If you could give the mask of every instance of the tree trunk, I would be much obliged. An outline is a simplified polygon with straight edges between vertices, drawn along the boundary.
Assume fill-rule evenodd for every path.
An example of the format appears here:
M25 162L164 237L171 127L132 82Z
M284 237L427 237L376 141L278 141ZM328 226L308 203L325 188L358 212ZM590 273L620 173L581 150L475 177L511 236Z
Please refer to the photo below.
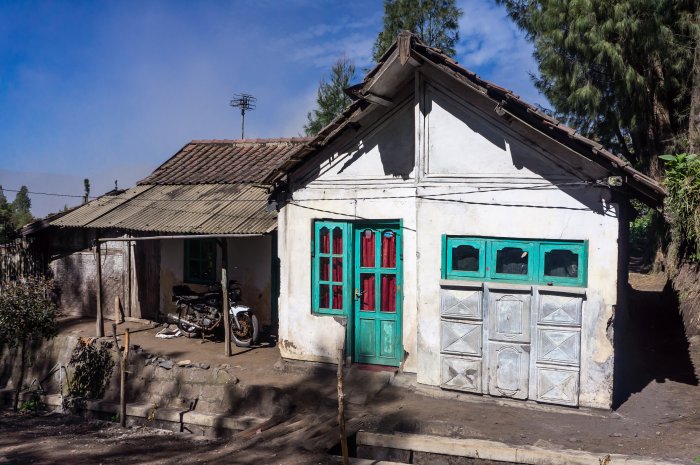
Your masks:
M700 149L700 32L699 30L695 48L694 61L692 73L691 90L691 98L689 118L688 147L689 153L697 153Z
M20 354L20 367L19 378L16 385L15 389L15 393L13 405L13 410L16 411L18 410L20 397L22 386L24 382L26 366L26 339L23 339L19 346Z

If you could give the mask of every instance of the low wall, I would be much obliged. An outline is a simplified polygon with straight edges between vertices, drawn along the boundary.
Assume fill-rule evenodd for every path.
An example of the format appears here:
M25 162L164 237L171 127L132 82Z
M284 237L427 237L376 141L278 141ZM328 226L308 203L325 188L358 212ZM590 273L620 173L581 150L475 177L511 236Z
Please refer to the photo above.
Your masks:
M261 394L259 387L240 384L231 365L225 364L204 368L195 366L182 367L170 360L148 354L133 346L129 358L127 385L127 399L130 404L139 404L153 411L172 409L200 414L270 417L288 406L283 393L271 387ZM36 388L40 381L47 394L61 394L58 374L45 379L56 365L66 366L68 377L72 376L73 369L67 365L79 337L61 335L49 341L32 344L28 356L29 361L24 379L24 386L31 385ZM4 348L0 362L0 389L14 389L19 379L20 361L18 349ZM119 368L115 362L115 368L102 401L103 405L119 405ZM64 379L63 394L67 394L67 387ZM116 352L112 353L116 362ZM111 414L117 414L117 408Z

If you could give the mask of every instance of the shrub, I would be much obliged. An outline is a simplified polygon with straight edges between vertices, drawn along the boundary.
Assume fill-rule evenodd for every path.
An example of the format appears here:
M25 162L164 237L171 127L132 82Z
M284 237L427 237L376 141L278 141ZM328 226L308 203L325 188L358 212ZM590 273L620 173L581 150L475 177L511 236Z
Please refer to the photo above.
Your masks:
M28 277L22 280L3 283L0 287L0 345L10 348L20 347L20 374L15 393L13 407L17 411L26 365L27 342L34 339L49 339L57 335L57 319L59 315L58 309L51 299L53 284L50 280L38 277Z
M98 399L102 397L107 387L113 371L114 363L111 352L113 345L109 342L99 341L95 339L84 339L80 338L74 349L68 365L75 369L68 383L68 397L72 400L85 398ZM79 402L69 403L66 407L80 407Z
M681 257L694 261L700 261L700 159L694 154L680 154L676 155L663 155L659 157L665 161L666 171L664 183L668 191L665 205L671 226L672 238L672 250Z

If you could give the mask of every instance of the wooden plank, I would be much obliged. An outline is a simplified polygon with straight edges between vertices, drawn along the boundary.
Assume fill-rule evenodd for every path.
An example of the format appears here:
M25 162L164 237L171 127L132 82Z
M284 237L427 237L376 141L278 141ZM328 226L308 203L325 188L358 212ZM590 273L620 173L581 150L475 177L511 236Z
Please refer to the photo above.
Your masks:
M96 289L96 337L104 337L104 326L102 310L102 278L101 255L101 243L97 241L95 246L96 250L96 278L97 282Z
M229 309L228 280L228 255L227 238L217 240L222 252L221 267L222 309L223 313L225 340L225 354L227 357L231 356L231 325Z

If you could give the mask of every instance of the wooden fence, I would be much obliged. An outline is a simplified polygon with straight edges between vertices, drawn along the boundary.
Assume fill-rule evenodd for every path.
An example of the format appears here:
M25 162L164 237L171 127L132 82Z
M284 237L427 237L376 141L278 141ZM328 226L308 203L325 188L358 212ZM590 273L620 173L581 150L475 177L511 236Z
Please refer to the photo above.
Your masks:
M43 255L34 244L22 239L18 239L10 243L0 245L0 285L5 282L12 281L29 276L39 276L44 274L46 267L44 262Z

